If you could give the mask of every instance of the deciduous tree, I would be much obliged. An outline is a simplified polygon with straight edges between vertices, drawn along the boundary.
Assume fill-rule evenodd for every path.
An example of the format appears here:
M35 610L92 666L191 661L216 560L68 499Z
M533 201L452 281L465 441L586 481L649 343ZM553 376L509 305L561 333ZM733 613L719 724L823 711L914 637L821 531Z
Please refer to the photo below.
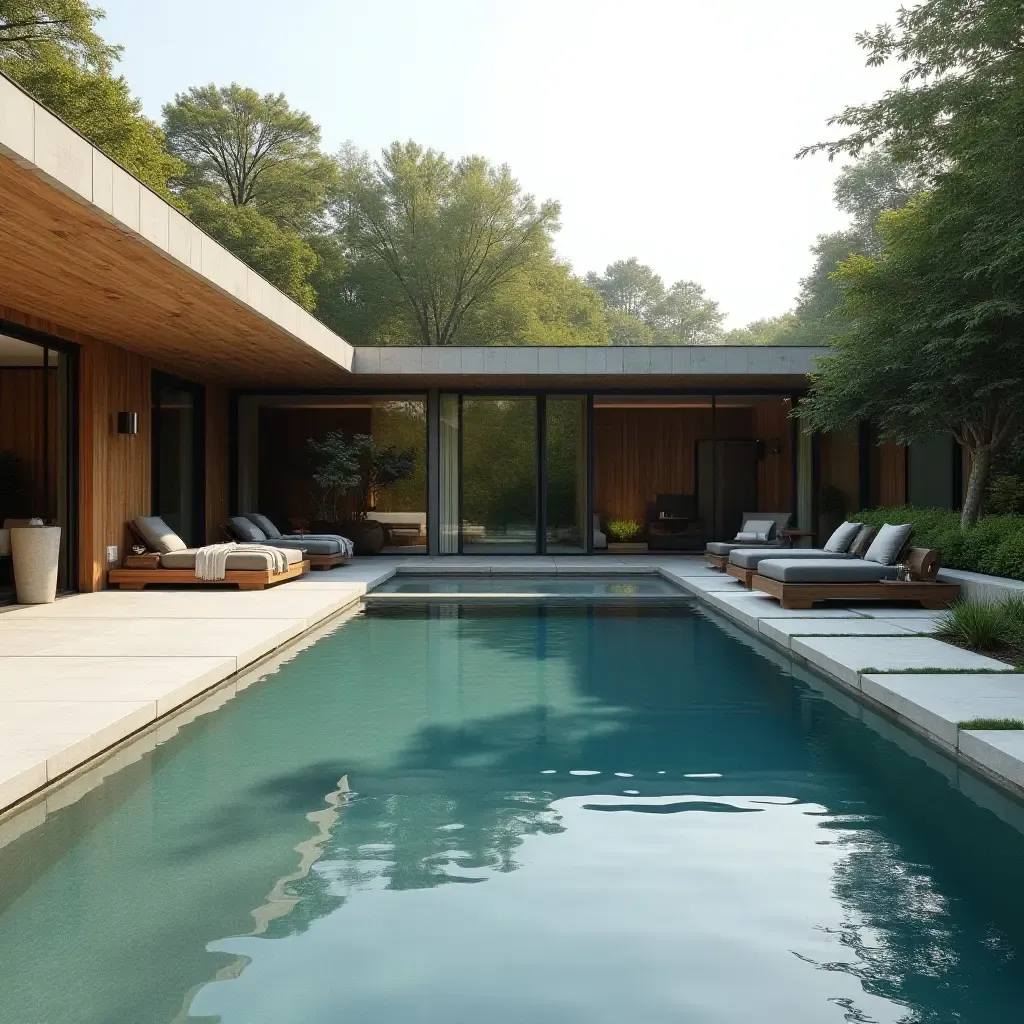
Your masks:
M636 256L609 264L602 275L590 271L585 278L586 284L600 294L608 308L619 311L640 320L650 322L655 309L665 296L665 287L661 278L651 267L639 263Z
M722 332L722 323L725 317L717 302L707 297L704 287L693 281L677 281L668 291L652 311L650 318L654 325L654 343L672 345L701 345L712 344L720 339Z

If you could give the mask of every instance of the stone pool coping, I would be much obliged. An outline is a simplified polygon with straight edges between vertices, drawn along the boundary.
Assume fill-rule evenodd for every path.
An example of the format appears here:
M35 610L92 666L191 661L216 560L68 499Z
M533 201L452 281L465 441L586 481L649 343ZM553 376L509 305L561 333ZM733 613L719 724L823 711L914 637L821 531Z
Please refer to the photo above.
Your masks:
M110 591L69 597L47 606L5 608L0 614L0 814L65 780L124 742L245 672L248 678L336 616L356 606L366 593L396 574L476 574L659 575L694 596L714 613L738 625L767 650L777 649L790 664L809 666L1011 793L1024 797L1024 731L962 731L957 722L980 717L1024 717L1024 676L995 661L929 638L937 614L910 607L826 606L807 611L785 611L771 598L746 591L739 582L709 568L699 556L662 555L391 557L352 560L351 565L263 591Z

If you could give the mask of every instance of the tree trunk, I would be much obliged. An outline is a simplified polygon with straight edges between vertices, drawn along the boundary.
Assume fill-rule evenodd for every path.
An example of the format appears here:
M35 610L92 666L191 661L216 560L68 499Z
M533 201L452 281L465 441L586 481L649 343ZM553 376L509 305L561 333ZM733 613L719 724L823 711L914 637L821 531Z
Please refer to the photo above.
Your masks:
M984 446L971 452L971 466L967 488L962 507L960 525L962 530L976 523L980 515L983 496L988 480L992 462L993 452L991 446Z

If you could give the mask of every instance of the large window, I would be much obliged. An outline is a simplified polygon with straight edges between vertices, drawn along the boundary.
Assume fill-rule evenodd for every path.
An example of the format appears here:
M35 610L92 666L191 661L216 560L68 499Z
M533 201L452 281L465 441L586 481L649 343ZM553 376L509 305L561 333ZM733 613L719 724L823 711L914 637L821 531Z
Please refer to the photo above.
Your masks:
M152 433L153 513L161 517L189 546L198 546L205 542L205 493L204 390L201 386L160 373L153 375L153 429Z
M74 585L74 469L73 432L74 358L70 352L0 334L0 605L14 598L10 529L36 519L61 528L57 589L68 590Z
M586 550L587 492L586 400L584 396L551 397L546 398L544 423L545 445L545 475L546 548L548 552L580 553Z
M512 553L535 553L537 548L537 405L534 397L466 397L462 400L462 549L466 554L500 550Z

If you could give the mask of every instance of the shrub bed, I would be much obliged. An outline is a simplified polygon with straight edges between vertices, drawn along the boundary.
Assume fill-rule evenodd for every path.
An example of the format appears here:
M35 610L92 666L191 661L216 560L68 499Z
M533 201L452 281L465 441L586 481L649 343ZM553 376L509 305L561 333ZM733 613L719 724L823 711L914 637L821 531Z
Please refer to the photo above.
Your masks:
M913 542L916 546L934 548L939 551L943 567L1024 580L1024 516L998 515L983 516L976 525L961 532L958 511L903 506L894 508L879 508L860 511L850 519L878 527L887 522L893 524L912 522L914 527Z

